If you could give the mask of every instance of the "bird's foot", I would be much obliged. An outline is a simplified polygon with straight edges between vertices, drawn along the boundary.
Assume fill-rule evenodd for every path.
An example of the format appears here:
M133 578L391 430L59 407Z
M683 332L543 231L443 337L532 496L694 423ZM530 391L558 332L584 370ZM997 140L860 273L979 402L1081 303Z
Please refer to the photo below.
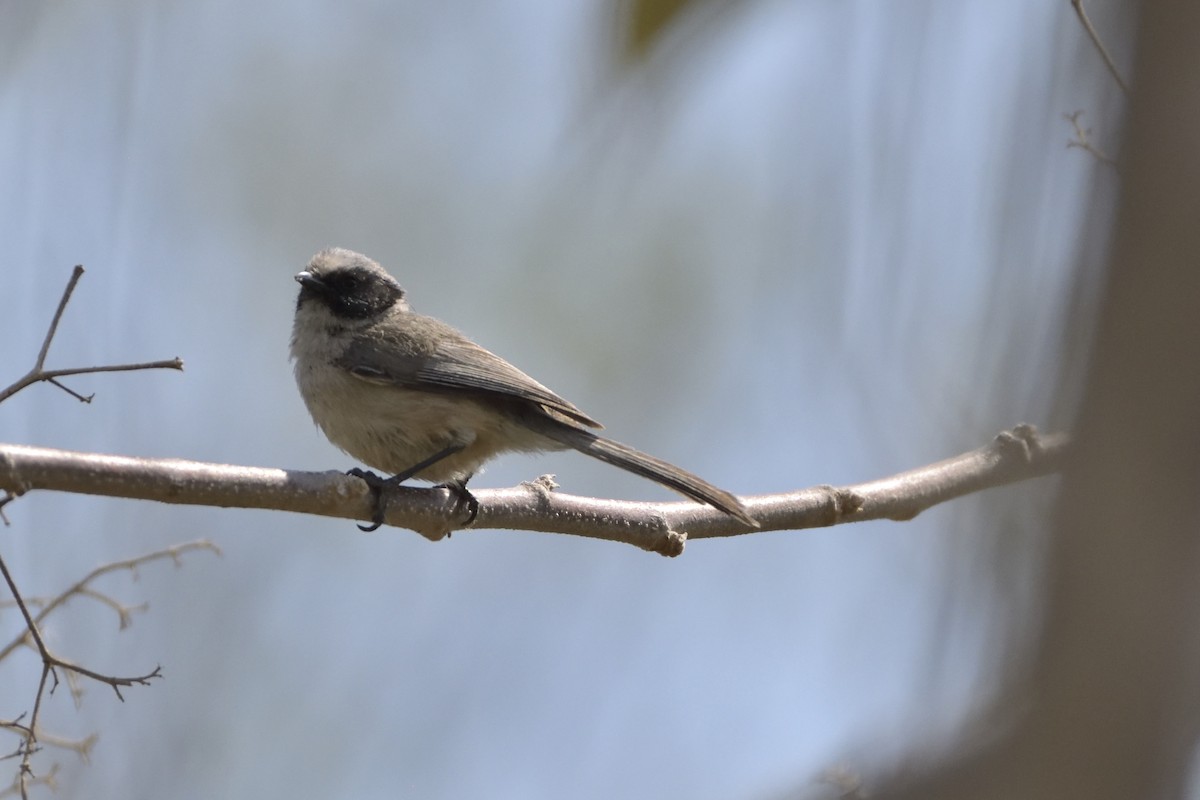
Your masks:
M444 488L450 490L456 497L455 508L456 512L460 507L465 507L467 516L461 527L470 527L477 517L479 510L479 502L466 487L466 480L455 480L436 485L432 488Z
M382 490L393 488L412 476L411 470L386 478L366 469L354 468L347 471L347 475L361 479L367 484L373 496L373 505L372 524L368 526L358 525L359 529L365 532L373 532L384 524L384 507ZM455 511L464 507L467 515L461 527L469 527L475 520L479 511L479 502L465 486L470 476L464 479L458 479L437 485L432 488L446 488L456 496Z
M384 524L384 511L382 489L394 485L391 479L382 477L376 473L358 468L349 469L346 474L363 480L369 487L373 497L373 505L372 524L368 526L358 525L359 529L365 532L373 532Z

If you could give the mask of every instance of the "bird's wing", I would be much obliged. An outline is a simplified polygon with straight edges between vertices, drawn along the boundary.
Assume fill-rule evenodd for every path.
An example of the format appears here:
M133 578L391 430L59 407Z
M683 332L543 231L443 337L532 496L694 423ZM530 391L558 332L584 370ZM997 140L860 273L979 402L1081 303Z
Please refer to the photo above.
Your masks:
M394 342L369 334L357 337L338 360L338 365L360 379L373 383L427 391L462 391L491 393L529 401L589 427L600 428L604 427L569 402L501 358L472 342L452 327L426 317L421 322L437 326L436 347L432 352L422 352L404 342Z

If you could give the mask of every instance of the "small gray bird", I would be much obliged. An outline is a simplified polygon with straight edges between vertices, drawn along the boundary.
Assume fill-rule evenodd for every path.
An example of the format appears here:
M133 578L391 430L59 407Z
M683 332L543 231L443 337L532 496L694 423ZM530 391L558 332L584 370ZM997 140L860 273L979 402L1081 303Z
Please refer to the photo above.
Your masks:
M310 415L333 444L367 465L393 475L387 480L363 470L350 470L370 484L378 497L379 489L414 477L451 487L468 505L472 521L479 506L465 486L481 465L502 452L573 449L659 483L697 501L713 506L749 526L758 526L737 497L680 468L589 431L603 426L572 404L441 321L411 311L402 288L376 261L348 249L332 248L317 253L296 279L300 284L291 343L297 383ZM382 506L377 502L374 525L363 530L375 530L382 522Z

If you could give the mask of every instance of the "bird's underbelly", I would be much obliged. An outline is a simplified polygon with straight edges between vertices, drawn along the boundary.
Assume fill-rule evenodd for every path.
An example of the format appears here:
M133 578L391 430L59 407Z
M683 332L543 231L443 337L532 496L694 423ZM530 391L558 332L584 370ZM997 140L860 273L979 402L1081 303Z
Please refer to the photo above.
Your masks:
M332 443L369 467L395 475L453 445L464 449L443 459L415 475L419 479L438 482L464 478L476 472L482 464L501 452L557 449L561 446L529 430L502 408L494 409L461 393L427 392L370 384L343 373L330 378L343 385L329 385L302 393L314 419Z

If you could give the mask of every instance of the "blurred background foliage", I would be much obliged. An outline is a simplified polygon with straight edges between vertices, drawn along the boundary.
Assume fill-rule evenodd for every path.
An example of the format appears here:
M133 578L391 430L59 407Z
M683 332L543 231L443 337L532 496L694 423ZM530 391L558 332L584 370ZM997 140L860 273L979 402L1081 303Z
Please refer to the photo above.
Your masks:
M29 367L73 263L89 269L54 344L52 366L182 356L185 374L99 375L73 384L97 399L88 407L41 386L0 407L0 439L83 450L311 469L353 467L313 429L295 391L286 357L296 271L322 246L348 246L376 257L403 282L416 308L450 321L605 422L611 434L746 495L870 479L972 448L1016 422L1065 425L1079 348L1072 320L1086 319L1107 245L1116 173L1076 148L1063 114L1081 109L1100 146L1116 151L1122 100L1067 3L831 0L398 2L166 4L65 1L53 4L0 2L0 267L2 367L14 379ZM47 729L69 735L101 732L89 765L48 749L37 762L61 761L60 794L70 797L760 797L825 791L818 776L838 763L857 771L935 747L989 701L1022 654L1039 591L1040 518L1054 480L957 502L915 520L696 543L674 561L601 543L533 534L466 532L436 546L402 530L366 536L335 520L47 495L29 495L10 507L3 551L29 594L50 594L99 563L203 536L226 553L111 582L112 593L152 608L119 634L108 610L76 601L47 631L62 654L115 673L163 663L167 681L117 700L91 688L78 709L57 694L45 711ZM665 499L662 489L577 456L506 457L475 480L499 487L552 471L570 493ZM0 716L18 715L33 697L39 665L27 654L0 666ZM1118 2L1088 6L1120 64L1129 62L1128 13Z

